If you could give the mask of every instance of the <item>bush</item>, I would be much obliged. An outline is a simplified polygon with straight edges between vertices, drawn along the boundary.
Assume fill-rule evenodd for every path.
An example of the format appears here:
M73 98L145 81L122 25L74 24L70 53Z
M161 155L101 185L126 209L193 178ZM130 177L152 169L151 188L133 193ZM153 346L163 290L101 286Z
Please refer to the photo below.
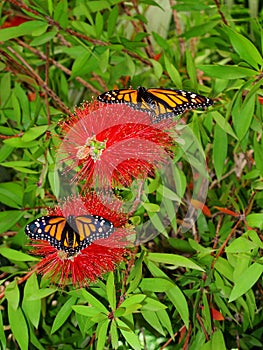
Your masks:
M134 1L22 1L12 0L1 3L0 58L0 76L1 124L0 175L1 291L2 311L0 337L3 349L192 349L262 349L262 233L263 221L262 178L263 174L262 113L262 10L249 1L247 6L237 1L224 5L217 1L200 1L184 0L176 2ZM153 165L143 159L137 164L138 149L131 171L131 160L124 165L133 173L123 184L118 174L110 197L123 205L115 224L125 230L137 230L136 246L119 253L113 246L107 251L108 259L101 269L103 253L90 269L98 268L97 280L90 279L78 288L70 283L62 286L34 272L41 259L32 255L25 232L26 225L37 217L59 209L54 207L70 194L71 172L76 170L73 165L67 173L68 159L62 164L58 158L61 142L80 110L72 111L85 100L94 101L81 108L97 108L93 98L105 91L130 86L161 87L188 90L213 98L215 105L204 111L187 111L176 124L170 118L157 126L156 145L165 134L174 140L172 145L166 140L163 149L169 156L168 164L162 167L162 159ZM144 181L130 181L145 167ZM87 180L86 175L75 187L80 192ZM131 109L125 116L132 118L139 112ZM114 207L102 210L106 217ZM104 195L98 191L96 199Z

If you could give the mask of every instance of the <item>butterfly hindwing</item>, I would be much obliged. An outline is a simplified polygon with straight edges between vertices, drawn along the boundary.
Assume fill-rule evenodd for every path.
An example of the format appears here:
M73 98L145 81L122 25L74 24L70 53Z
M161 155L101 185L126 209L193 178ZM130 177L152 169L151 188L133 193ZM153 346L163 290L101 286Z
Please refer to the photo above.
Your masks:
M206 108L214 103L212 100L204 96L195 93L182 90L155 88L147 89L143 87L138 87L137 90L131 89L112 90L104 93L98 97L98 100L105 103L124 103L135 109L147 112L152 116L153 122L157 122L167 118L182 114L185 110L201 108Z
M37 240L42 240L47 241L58 250L63 250L70 256L76 255L76 253L90 245L95 240L108 238L114 232L114 227L112 223L100 216L88 215L84 215L82 216L68 216L67 218L60 216L43 216L28 224L26 227L25 231L29 238Z

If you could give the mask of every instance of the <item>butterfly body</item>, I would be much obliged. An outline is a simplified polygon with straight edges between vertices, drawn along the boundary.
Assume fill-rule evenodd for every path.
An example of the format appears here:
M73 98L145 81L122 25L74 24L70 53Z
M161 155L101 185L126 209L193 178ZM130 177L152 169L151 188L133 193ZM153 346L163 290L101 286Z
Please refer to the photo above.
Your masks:
M214 103L212 100L204 96L195 93L182 90L171 89L153 88L147 89L139 86L137 89L129 89L111 90L98 96L98 100L102 102L111 104L118 103L124 103L135 109L145 111L151 115L155 123L174 116L182 114L185 110L201 108L206 108Z
M53 246L57 249L66 252L69 257L74 255L91 244L95 240L108 238L114 231L114 227L111 222L99 216L87 215L81 216L69 216L66 218L62 216L43 216L33 221L27 225L25 231L28 237L32 239L48 241Z

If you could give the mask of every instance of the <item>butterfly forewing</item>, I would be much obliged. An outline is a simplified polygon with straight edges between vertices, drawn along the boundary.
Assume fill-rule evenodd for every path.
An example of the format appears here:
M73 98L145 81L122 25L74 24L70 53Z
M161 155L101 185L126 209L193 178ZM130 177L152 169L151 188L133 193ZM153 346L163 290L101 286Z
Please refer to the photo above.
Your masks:
M65 251L71 257L81 250L89 246L93 242L99 239L104 239L109 237L114 231L114 227L111 222L99 216L87 215L82 216L69 216L67 219L61 216L44 216L35 220L27 225L25 231L26 233L31 239L48 241L53 246L57 249Z
M116 103L132 103L136 104L137 102L137 90L127 89L123 89L119 90L111 90L102 94L98 96L98 100L105 103L111 103L109 104Z

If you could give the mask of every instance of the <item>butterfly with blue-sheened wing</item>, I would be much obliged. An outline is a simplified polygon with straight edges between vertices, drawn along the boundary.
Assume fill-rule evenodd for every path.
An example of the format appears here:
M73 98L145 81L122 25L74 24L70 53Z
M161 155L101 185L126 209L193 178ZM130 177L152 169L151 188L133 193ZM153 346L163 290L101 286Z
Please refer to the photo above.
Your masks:
M26 235L31 239L48 241L52 246L59 250L66 252L68 257L73 256L96 240L108 238L114 231L114 227L112 223L104 218L99 216L89 215L84 215L80 216L69 216L66 218L62 216L43 216L31 222L26 226L25 231Z
M124 103L135 109L147 112L151 115L154 123L159 122L164 119L171 118L174 116L182 114L185 110L201 108L207 108L213 104L212 100L204 96L195 93L182 90L155 88L151 88L147 89L139 86L137 89L129 89L111 90L100 95L99 95L97 99L102 102L110 104L119 103Z

